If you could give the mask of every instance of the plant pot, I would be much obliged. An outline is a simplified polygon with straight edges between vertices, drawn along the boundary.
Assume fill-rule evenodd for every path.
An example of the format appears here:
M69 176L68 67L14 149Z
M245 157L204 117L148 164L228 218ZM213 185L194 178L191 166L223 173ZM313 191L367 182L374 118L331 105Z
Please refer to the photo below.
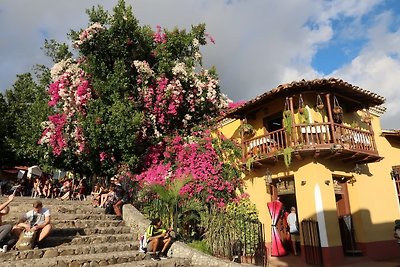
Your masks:
M369 117L364 117L363 120L363 122L369 124L371 122L371 118Z
M287 117L290 116L291 116L291 111L289 110L285 110L283 113L283 115Z
M343 109L339 106L333 108L333 113L336 114L342 114L343 113Z
M319 104L318 106L317 104L317 109L320 110L324 109L324 105L323 104Z
M302 114L304 113L304 107L303 109L302 107L298 109L299 113Z

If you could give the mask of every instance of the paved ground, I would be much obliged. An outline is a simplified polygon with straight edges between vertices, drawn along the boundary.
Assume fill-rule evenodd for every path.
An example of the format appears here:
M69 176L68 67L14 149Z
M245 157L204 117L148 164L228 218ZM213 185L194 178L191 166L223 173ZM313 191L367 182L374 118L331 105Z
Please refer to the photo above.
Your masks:
M301 257L289 255L288 256L280 257L271 257L268 267L309 267L312 265L308 265L303 262L302 263ZM400 257L395 259L390 260L380 261L361 262L354 260L351 262L352 260L350 259L348 264L342 265L342 267L400 267Z

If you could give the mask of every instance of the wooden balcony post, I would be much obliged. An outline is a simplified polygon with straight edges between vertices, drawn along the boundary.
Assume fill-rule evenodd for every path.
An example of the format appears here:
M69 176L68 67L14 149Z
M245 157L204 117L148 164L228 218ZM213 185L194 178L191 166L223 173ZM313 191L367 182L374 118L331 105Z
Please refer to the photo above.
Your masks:
M244 142L244 136L243 131L240 131L239 133L240 135L242 151L242 161L245 162L246 162L246 155L248 154L248 150L247 152L246 149ZM244 123L243 119L240 119L240 129L243 129L243 125Z
M377 148L375 138L373 129L372 124L371 122L368 123L369 129L370 134L371 132L373 147L374 151L378 152L377 151Z
M333 142L336 143L336 138L335 134L334 123L332 113L332 109L330 101L330 95L328 92L325 96L327 104L328 117L329 125L330 123L331 134L332 132L331 137Z
M292 133L291 140L293 137L294 144L297 144L297 132L295 121L294 110L293 101L293 97L289 97L289 104L292 115ZM292 146L292 144L288 144L287 142L287 146Z

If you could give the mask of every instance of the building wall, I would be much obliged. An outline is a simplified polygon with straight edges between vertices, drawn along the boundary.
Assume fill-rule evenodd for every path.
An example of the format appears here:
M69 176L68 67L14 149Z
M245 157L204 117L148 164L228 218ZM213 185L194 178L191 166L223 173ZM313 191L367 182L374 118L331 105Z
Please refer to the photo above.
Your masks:
M263 166L246 173L244 177L247 192L250 196L250 200L255 203L259 212L260 221L266 225L266 241L271 241L270 229L271 221L266 205L271 199L270 191L264 180L264 176L268 167L273 175L273 179L283 178L290 176L294 176L299 221L312 218L319 221L322 247L335 248L342 246L332 176L354 177L357 182L348 185L348 193L355 234L355 240L365 255L374 258L383 258L393 256L396 246L393 237L394 220L400 218L400 210L394 182L390 176L391 166L400 165L400 148L391 144L385 137L381 136L380 117L374 114L372 124L379 155L385 157L381 161L367 164L360 164L361 174L354 173L355 164L347 161L306 158L299 160L294 158L288 171L282 161L274 165ZM285 103L277 103L266 108L259 110L253 118L248 118L247 122L253 125L256 130L256 136L264 134L262 127L262 119L276 110L282 110ZM240 125L240 120L235 120L221 127L222 132L228 137L239 138L237 129ZM343 123L350 125L353 121L357 121L362 129L367 129L368 125L360 121L363 112L346 115ZM313 121L327 120L326 116L322 116L312 110ZM379 253L376 249L377 244L387 246L386 251ZM306 181L306 185L301 185L301 181ZM327 185L324 181L331 181Z

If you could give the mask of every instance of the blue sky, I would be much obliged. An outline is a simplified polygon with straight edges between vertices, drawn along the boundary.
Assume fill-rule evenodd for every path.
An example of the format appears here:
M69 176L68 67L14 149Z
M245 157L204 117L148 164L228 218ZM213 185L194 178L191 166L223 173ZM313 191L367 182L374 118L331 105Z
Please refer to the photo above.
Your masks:
M170 29L176 26L189 29L191 24L206 23L208 33L212 35L217 42L202 49L205 67L215 65L219 74L222 91L235 101L251 99L264 92L284 83L289 83L295 80L334 77L344 80L385 97L387 110L382 117L382 127L388 129L400 129L400 95L397 88L400 83L400 5L399 0L298 0L294 1L266 0L125 0L133 6L134 13L141 25L149 25L154 28L158 25ZM11 87L17 74L30 71L35 63L51 65L41 49L45 38L54 39L71 44L66 35L70 29L76 30L87 27L88 20L84 9L100 4L110 11L118 0L101 1L97 0L73 0L65 1L43 0L0 1L0 92Z

